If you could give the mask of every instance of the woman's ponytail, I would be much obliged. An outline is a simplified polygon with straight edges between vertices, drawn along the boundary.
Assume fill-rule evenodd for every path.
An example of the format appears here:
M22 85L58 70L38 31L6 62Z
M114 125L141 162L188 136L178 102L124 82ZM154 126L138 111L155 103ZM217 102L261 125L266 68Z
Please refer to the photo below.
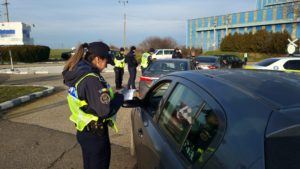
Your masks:
M88 48L88 44L86 43L82 44L81 44L76 51L74 55L70 57L68 61L66 63L63 70L65 71L65 70L69 71L73 70L74 66L84 57L85 48Z

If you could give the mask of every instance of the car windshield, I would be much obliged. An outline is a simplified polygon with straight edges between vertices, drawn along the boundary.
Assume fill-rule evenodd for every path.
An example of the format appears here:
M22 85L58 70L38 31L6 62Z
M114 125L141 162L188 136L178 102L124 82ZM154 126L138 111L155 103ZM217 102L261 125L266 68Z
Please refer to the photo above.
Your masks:
M201 63L215 63L217 59L213 57L196 57L196 61L200 62Z
M159 60L161 61L156 61L152 63L146 71L145 73L158 74L164 74L176 71L183 71L188 70L188 62L186 61L171 61L173 60L167 61L163 61Z
M273 59L266 59L262 61L255 64L255 65L260 66L265 66L265 67L270 65L279 60L280 59L271 58Z

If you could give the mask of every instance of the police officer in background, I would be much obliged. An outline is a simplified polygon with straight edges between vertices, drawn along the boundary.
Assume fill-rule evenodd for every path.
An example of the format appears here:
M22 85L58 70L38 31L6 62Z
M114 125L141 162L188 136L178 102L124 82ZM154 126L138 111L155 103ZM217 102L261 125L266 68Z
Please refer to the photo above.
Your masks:
M152 56L155 50L153 49L155 48L150 48L148 51L148 52L143 53L141 60L141 68L142 74L143 74L146 68L151 64L152 60Z
M109 59L109 48L104 42L92 42L94 43L80 45L76 52L67 62L64 67L63 74L64 82L69 88L68 97L68 103L72 114L69 119L74 122L77 130L77 139L81 147L83 156L84 169L108 169L110 164L111 150L110 141L108 131L108 126L115 128L115 124L111 117L115 115L123 102L124 98L122 94L116 93L113 92L110 86L100 74L102 70L106 67Z
M178 49L180 48L175 48L174 52L173 50L172 58L183 58L183 57L180 50Z
M188 57L191 61L194 66L197 67L196 55L196 51L195 50L191 50L190 53L190 55Z
M117 90L122 89L122 84L124 72L125 63L124 48L120 48L120 50L118 54L114 59L114 63L115 65L114 69L115 73L115 80L116 88Z
M125 61L128 65L129 77L127 88L130 89L136 89L135 85L136 73L137 73L136 69L138 65L138 63L135 57L135 55L136 47L134 46L133 45L130 49L129 53L126 56Z

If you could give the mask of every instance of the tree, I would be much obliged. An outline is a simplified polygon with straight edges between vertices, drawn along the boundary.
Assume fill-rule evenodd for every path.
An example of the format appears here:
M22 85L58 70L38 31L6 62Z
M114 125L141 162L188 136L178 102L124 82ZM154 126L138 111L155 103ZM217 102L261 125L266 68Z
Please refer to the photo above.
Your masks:
M144 40L144 41L139 44L139 48L142 50L146 51L150 48L159 49L166 49L170 48L172 49L178 46L177 42L172 38L170 37L163 38L157 37L149 37Z

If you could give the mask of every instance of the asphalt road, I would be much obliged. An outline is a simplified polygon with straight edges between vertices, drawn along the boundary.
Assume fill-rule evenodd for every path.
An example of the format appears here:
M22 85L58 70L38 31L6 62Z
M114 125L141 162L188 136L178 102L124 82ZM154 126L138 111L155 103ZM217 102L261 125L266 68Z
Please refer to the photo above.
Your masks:
M67 168L78 169L82 168L82 159L80 147L76 141L74 125L68 120L70 113L66 99L67 89L63 84L63 80L61 74L37 75L12 75L0 74L0 85L5 85L10 84L15 85L19 84L26 85L49 85L55 87L55 91L51 96L44 97L8 110L0 112L0 145L1 149L0 154L0 168L11 169L63 169ZM112 146L112 156L110 168L114 169L129 168L127 169L135 168L136 164L135 158L130 155L130 134L131 128L130 113L130 109L121 108L117 117L117 121L120 132L117 134L110 130L110 135ZM104 73L103 76L108 82L114 86L114 73ZM124 84L127 84L128 74L124 74Z

